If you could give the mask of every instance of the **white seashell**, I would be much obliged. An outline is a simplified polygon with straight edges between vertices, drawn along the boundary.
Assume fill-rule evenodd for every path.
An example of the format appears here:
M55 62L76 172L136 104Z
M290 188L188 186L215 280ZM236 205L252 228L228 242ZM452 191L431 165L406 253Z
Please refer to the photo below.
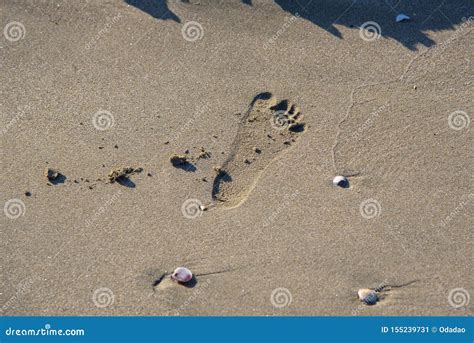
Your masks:
M364 288L358 290L358 296L360 300L368 305L374 305L379 299L377 292L371 289Z
M193 277L193 276L192 272L188 269L184 267L179 267L175 269L171 276L172 279L179 282L184 283L191 281L191 280Z
M349 183L347 178L343 176L335 176L333 180L333 185L336 186L343 187L343 188L347 187Z
M399 14L398 16L397 14L396 21L397 22L399 22L408 20L412 19L410 17L404 14Z

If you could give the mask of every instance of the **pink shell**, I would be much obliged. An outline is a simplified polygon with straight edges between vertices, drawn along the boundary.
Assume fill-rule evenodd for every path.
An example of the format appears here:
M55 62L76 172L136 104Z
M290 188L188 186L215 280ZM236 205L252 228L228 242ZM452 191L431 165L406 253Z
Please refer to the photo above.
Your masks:
M179 282L185 283L190 281L193 277L193 276L192 272L188 269L184 267L179 267L175 269L171 276L172 279Z

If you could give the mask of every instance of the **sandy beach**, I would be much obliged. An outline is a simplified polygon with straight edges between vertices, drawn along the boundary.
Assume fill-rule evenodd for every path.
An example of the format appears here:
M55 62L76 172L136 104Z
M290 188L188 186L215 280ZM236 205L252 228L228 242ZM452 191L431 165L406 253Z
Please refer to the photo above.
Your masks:
M0 5L0 88L1 200L5 211L0 217L0 315L314 315L335 316L416 315L473 316L474 308L472 229L474 208L473 91L474 4L470 1L280 0L239 0L139 1L5 0ZM169 278L175 268L183 266L195 274L191 283L181 284ZM371 306L358 299L358 289L373 289L379 299ZM349 187L333 186L334 176L346 176ZM405 14L409 19L396 22L398 14Z

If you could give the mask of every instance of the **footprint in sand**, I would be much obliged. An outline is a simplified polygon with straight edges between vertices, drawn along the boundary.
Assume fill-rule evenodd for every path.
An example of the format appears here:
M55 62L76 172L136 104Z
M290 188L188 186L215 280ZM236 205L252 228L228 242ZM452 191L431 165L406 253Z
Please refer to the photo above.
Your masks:
M299 135L305 131L305 125L302 121L302 115L298 106L291 104L286 100L278 101L271 93L265 92L257 95L250 104L249 109L242 117L237 134L232 146L230 155L219 170L213 184L212 197L218 207L233 208L240 206L246 200L267 167L297 140Z

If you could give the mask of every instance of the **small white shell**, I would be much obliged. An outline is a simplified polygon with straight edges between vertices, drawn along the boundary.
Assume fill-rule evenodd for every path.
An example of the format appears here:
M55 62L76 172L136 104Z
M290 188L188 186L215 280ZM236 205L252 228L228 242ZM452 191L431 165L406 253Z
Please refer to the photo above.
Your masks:
M397 14L396 21L396 22L400 22L403 21L412 19L408 16L404 14L399 14L398 16Z
M184 267L179 267L175 269L171 276L172 279L179 282L185 283L190 281L193 277L193 276L192 272L188 269Z
M364 288L358 290L358 296L360 300L368 305L374 305L379 299L377 292L371 289Z
M346 177L342 176L335 176L333 180L333 185L336 186L343 187L347 187L348 185L348 181Z

